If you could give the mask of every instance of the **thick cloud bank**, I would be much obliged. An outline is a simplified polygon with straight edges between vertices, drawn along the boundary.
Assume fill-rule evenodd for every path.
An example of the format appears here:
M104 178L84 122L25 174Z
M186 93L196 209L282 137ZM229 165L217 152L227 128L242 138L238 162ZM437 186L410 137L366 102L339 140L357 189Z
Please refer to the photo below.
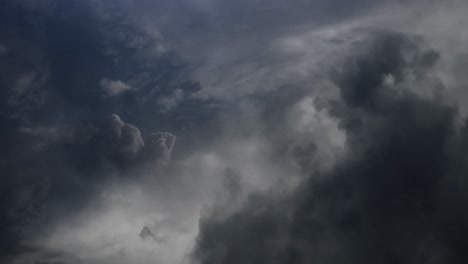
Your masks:
M73 0L21 1L6 0L0 8L0 262L13 264L90 263L232 264L267 263L297 264L312 263L466 263L468 259L467 194L468 119L466 85L468 30L464 27L467 4L457 0L443 2L419 0L409 1L263 1L191 0L175 1Z
M459 188L463 189L464 183L460 181L464 174L466 130L465 124L459 124L456 110L435 99L423 99L411 92L398 90L406 83L406 74L426 71L437 59L435 51L423 51L405 35L379 32L372 39L363 52L350 57L334 76L340 90L342 101L330 102L328 108L338 119L347 136L348 156L342 160L330 171L321 175L312 174L296 192L281 199L270 199L268 193L250 197L242 209L226 219L205 219L202 223L195 256L202 263L360 263L364 262L385 263L465 263L466 230L463 223L467 220L462 212L466 205ZM389 76L393 76L391 84L385 82Z

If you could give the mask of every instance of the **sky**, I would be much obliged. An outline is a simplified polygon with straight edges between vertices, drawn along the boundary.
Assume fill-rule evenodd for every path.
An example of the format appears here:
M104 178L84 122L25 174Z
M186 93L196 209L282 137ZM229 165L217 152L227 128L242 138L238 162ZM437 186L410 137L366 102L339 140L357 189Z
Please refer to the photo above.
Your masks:
M0 5L0 263L13 264L231 264L270 263L275 264L448 263L468 263L468 224L468 76L468 24L466 0L395 0L237 0L4 0Z

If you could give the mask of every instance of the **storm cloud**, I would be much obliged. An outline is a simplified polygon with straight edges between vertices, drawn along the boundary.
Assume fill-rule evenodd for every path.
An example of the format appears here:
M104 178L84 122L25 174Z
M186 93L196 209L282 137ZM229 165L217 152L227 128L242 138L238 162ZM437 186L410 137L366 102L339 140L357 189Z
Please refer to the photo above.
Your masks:
M466 23L464 1L364 1L242 1L208 0L158 1L49 0L45 1L7 0L0 8L0 261L7 263L159 263L167 264L292 263L466 263L467 259L466 167L468 124L466 102L466 45L468 30L458 25Z
M203 220L195 255L201 263L340 263L344 262L355 263L369 262L388 263L462 263L466 262L463 217L460 213L466 205L461 200L455 205L453 199L459 200L460 194L455 189L462 188L453 172L463 174L459 163L466 155L463 145L465 125L457 123L459 117L455 108L448 106L436 99L423 99L408 91L400 91L396 88L405 82L402 72L422 71L437 59L428 61L428 56L438 58L433 51L421 51L416 43L411 43L411 37L391 32L378 32L369 36L372 40L363 52L348 58L338 73L332 73L338 84L342 100L329 102L328 110L339 119L340 124L347 136L346 144L349 154L327 173L319 174L311 172L295 193L279 198L269 198L274 189L261 194L251 195L242 209L226 219ZM395 76L396 81L390 86L383 81L387 75ZM308 150L313 155L314 149Z

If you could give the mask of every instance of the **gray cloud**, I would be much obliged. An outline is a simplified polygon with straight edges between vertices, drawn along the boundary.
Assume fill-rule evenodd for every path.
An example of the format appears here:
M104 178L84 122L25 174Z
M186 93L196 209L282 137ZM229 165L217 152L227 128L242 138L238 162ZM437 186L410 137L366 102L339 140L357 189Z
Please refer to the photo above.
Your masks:
M153 1L9 1L0 10L0 44L8 49L0 55L0 168L3 172L0 187L0 261L7 263L321 263L420 263L466 263L465 196L466 153L465 54L466 31L463 26L465 2L452 0L443 4L433 1L301 1L233 1L215 0Z
M106 78L102 78L104 79L101 79L100 84L105 95L108 96L115 96L125 92L133 90L133 88L119 80L110 80Z
M144 146L144 142L140 132L138 128L131 124L128 124L122 121L118 115L113 114L110 119L106 121L101 130L96 137L97 139L102 135L109 139L110 139L109 146L105 148L107 148L110 153L109 155L115 155L119 158L128 159L134 158ZM95 141L91 137L90 142Z
M161 107L161 111L165 112L169 111L178 106L178 105L184 98L184 92L180 89L175 89L173 93L171 95L164 97L159 98L157 102Z
M2 174L0 227L0 257L2 261L15 263L64 261L75 255L68 245L51 246L44 240L60 223L87 213L91 204L95 204L103 190L115 180L125 181L145 177L157 178L156 169L168 162L174 147L174 137L170 133L151 135L162 129L177 129L177 125L169 121L161 124L160 120L171 120L170 116L160 116L156 104L161 92L159 87L180 74L181 78L177 80L180 89L187 87L186 93L190 94L191 84L177 68L165 73L151 74L155 72L147 67L143 75L156 77L152 79L133 75L127 70L115 65L115 55L124 63L133 60L143 64L156 61L157 67L167 67L176 59L169 56L162 58L160 53L151 53L152 47L146 47L148 39L139 44L133 43L134 39L121 39L111 34L100 33L106 23L93 15L91 6L84 3L65 10L60 2L37 6L33 3L8 1L0 11L2 19L0 38L8 49L2 56L0 81L2 97L0 120L2 126L0 160ZM102 97L101 76L109 76L109 81L115 76L121 76L140 89L138 94L122 99L117 96ZM146 62L132 52L108 56L108 47L118 47L121 53L123 49L119 45L145 53ZM122 83L110 81L103 83L113 92L127 85ZM120 25L115 26L124 32L135 32ZM63 252L52 257L48 252ZM130 73L128 77L123 76L122 72ZM63 11L68 15L57 15ZM141 99L149 100L145 105Z
M464 228L457 224L464 216L456 216L451 210L458 211L465 206L462 202L448 209L446 203L453 204L455 197L450 194L460 182L454 181L451 170L457 155L465 156L461 147L463 140L457 136L466 127L457 125L457 117L455 109L433 99L423 99L408 91L400 92L382 84L382 77L386 74L398 75L396 85L404 85L407 77L399 74L408 71L426 71L428 65L418 61L434 52L427 53L416 46L404 44L410 37L396 33L378 32L370 36L371 44L345 62L338 76L338 86L341 91L342 101L332 103L328 109L340 119L347 136L346 144L350 155L339 162L332 170L321 175L314 172L292 196L287 196L280 199L272 198L269 192L259 194L260 198L251 198L241 210L226 219L210 218L202 220L195 256L200 263L256 263L260 262L279 263L340 263L344 262L359 263L366 261L389 263L447 263L464 263L467 257L462 249L465 241L453 231L463 232ZM420 56L402 57L411 54L414 48ZM349 125L351 120L359 120L358 126ZM308 152L314 156L315 149L311 148Z

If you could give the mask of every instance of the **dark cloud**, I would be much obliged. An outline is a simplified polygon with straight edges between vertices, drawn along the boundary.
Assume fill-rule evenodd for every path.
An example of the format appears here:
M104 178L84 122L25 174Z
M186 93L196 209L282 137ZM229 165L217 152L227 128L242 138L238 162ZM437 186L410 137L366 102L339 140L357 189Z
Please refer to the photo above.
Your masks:
M347 104L353 107L373 107L372 103L381 103L376 100L381 92L380 87L384 85L387 78L391 78L392 85L397 85L410 75L418 75L423 74L437 61L439 54L433 50L420 50L421 40L418 36L409 36L404 34L393 32L375 32L371 37L354 44L355 52L364 54L356 56L346 61L342 69L335 69L334 76L335 81L339 87L343 98Z
M248 200L242 210L227 219L216 220L202 219L195 257L200 263L344 263L360 263L364 262L387 263L462 263L466 262L463 216L455 212L463 211L466 201L459 192L454 193L461 179L453 176L453 169L462 175L464 170L457 165L465 155L463 133L466 128L457 126L457 111L440 101L422 98L410 92L400 92L394 87L385 86L382 81L386 74L395 76L395 86L404 84L407 72L427 72L427 67L433 65L437 56L434 51L424 51L419 42L413 42L411 36L388 32L379 32L368 39L368 45L346 61L339 72L334 74L342 96L342 102L336 102L328 109L340 119L347 136L348 157L341 161L329 172L322 175L312 174L292 197L272 198L270 193L261 194L259 199ZM305 146L294 152L301 163L304 150L309 149ZM351 125L357 119L360 125ZM314 147L308 151L313 155Z
M114 114L104 120L99 124L72 128L72 135L65 139L66 151L71 155L70 160L75 160L78 168L88 168L95 169L102 165L102 161L108 161L121 166L131 164L140 156L145 143L139 129L133 125L126 123L117 115Z
M464 21L454 8L456 0L446 7L431 1L354 1L332 0L254 1L194 0L173 1L67 0L5 0L0 7L0 262L7 263L267 263L466 263L467 231L466 167L468 122L463 108L466 64L463 29L451 26ZM461 49L465 55L453 59Z
M42 4L25 1L5 1L0 9L0 41L1 45L0 76L1 97L0 116L1 129L0 156L1 177L0 226L0 257L10 256L29 251L26 246L31 238L49 229L62 218L78 212L87 206L112 177L137 178L144 166L155 175L154 169L170 160L175 143L175 136L170 133L157 131L170 131L184 136L186 129L198 125L199 120L208 116L201 107L186 113L179 121L175 116L202 103L191 96L199 89L197 83L191 80L185 65L172 52L163 50L159 40L140 31L128 23L117 13L98 14L94 4L89 1L78 2L74 1L46 1ZM185 98L178 98L174 103L160 107L158 102L173 95L175 90L183 91Z
M200 236L197 244L197 248L194 254L196 259L202 263L256 263L260 262L277 263L286 263L284 259L286 248L289 243L288 238L290 231L288 210L284 202L267 199L261 196L252 196L247 201L247 206L241 211L232 215L226 219L218 220L202 219L203 223L200 228Z

